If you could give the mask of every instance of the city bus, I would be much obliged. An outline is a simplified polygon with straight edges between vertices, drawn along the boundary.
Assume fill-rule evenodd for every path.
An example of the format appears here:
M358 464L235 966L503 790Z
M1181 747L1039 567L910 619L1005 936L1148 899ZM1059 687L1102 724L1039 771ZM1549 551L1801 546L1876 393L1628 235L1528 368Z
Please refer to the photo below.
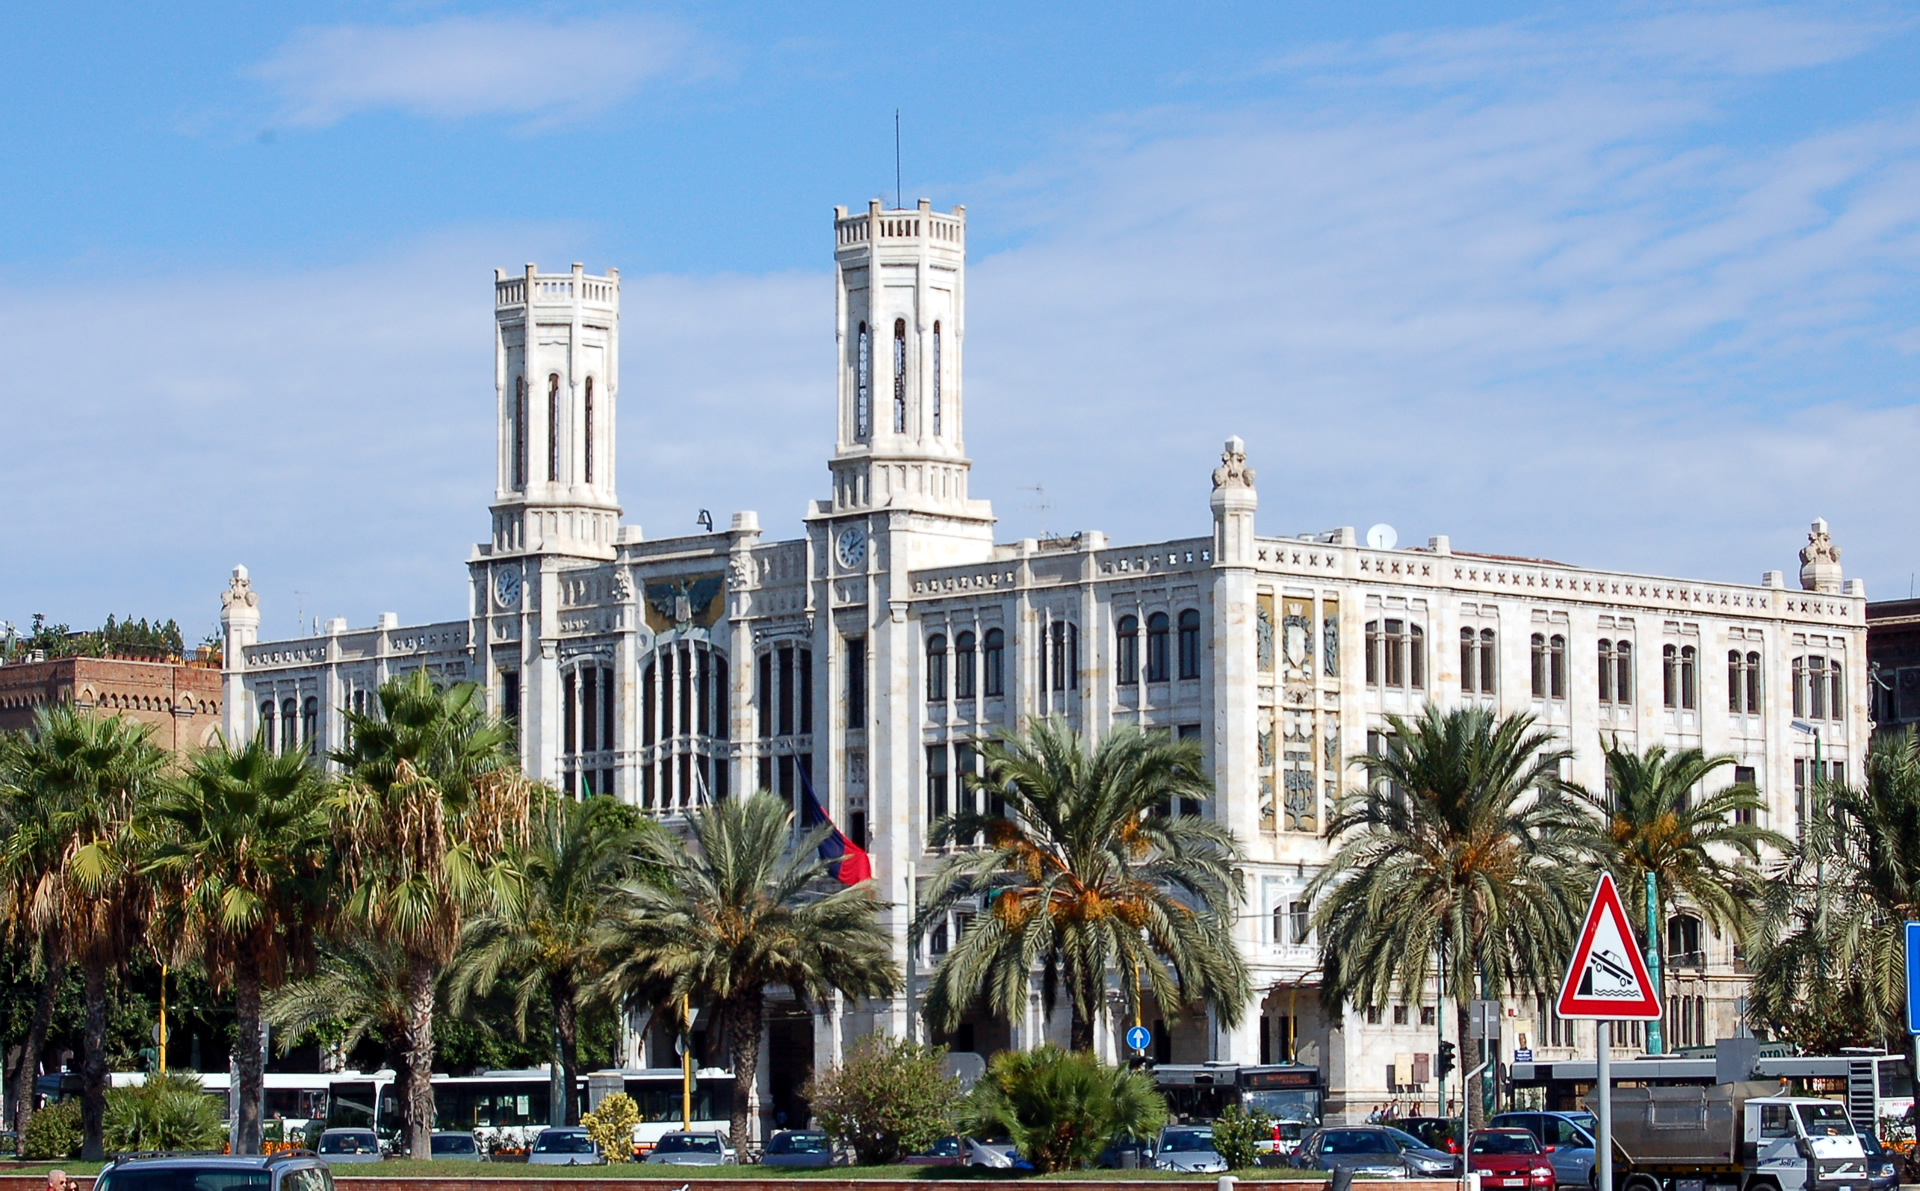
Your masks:
M487 1150L520 1150L529 1147L539 1131L559 1122L560 1112L552 1097L553 1079L548 1067L490 1071L470 1076L433 1075L436 1131L471 1131ZM346 1073L333 1077L326 1126L374 1128L389 1143L399 1132L400 1111L391 1069L370 1073ZM617 1075L620 1087L637 1102L642 1122L635 1129L635 1144L649 1149L662 1134L681 1128L682 1072L676 1068L595 1072L591 1082L603 1089ZM727 1130L732 1110L733 1076L729 1071L708 1068L695 1073L693 1129ZM586 1105L591 1080L584 1076L577 1081L582 1104Z

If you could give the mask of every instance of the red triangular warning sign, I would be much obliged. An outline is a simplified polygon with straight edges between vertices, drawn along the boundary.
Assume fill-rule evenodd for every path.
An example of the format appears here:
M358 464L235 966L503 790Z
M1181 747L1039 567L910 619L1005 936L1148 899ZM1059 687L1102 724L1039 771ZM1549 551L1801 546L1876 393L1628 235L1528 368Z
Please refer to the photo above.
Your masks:
M1628 923L1617 889L1610 875L1601 874L1555 1008L1560 1018L1654 1020L1661 1016L1660 1002L1641 952Z

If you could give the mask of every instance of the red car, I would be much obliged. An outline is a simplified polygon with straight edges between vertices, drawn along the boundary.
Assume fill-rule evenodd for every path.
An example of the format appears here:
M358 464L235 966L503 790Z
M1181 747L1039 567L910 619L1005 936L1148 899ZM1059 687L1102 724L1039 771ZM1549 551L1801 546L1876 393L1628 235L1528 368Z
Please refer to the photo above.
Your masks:
M1473 1134L1468 1155L1468 1171L1481 1174L1481 1186L1489 1191L1516 1189L1527 1191L1556 1191L1555 1174L1549 1158L1534 1135L1525 1129L1486 1129Z

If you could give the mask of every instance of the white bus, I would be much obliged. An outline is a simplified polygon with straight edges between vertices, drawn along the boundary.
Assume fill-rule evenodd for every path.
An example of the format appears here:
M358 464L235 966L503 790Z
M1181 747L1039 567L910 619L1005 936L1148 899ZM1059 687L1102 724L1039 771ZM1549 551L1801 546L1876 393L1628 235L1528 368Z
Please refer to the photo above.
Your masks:
M471 1076L433 1075L437 1131L471 1131L487 1150L528 1148L540 1130L558 1122L561 1115L553 1101L551 1072L545 1067L491 1071ZM344 1073L333 1076L326 1127L373 1127L389 1142L397 1135L400 1116L391 1069L370 1073ZM649 1149L661 1135L681 1127L682 1072L671 1068L595 1072L598 1083L618 1074L623 1088L637 1103L642 1121L635 1129L635 1144ZM731 1072L709 1068L696 1072L693 1128L727 1130L732 1108L733 1078ZM587 1104L588 1078L579 1078L580 1104Z
M331 1082L343 1076L339 1074L264 1072L263 1132L267 1140L306 1142L327 1117ZM230 1074L226 1072L198 1072L177 1070L171 1073L188 1075L198 1080L205 1091L219 1103L223 1122L230 1127L235 1108ZM109 1074L109 1087L135 1087L144 1085L149 1075L137 1072L114 1072Z

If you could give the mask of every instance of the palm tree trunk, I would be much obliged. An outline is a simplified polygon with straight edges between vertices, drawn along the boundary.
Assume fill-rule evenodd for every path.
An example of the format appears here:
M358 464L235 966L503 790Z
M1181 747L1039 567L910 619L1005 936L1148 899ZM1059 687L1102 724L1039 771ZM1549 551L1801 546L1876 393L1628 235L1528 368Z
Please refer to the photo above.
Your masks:
M1070 1049L1076 1052L1091 1052L1094 1046L1094 1021L1082 1014L1077 1000L1072 1000L1070 1007Z
M409 1014L406 1042L410 1118L407 1124L408 1141L411 1157L424 1160L431 1155L431 1135L435 1120L434 1094L430 1080L434 1053L433 1023L436 979L435 966L429 958L416 956L410 961L408 1006Z
M261 1150L262 1124L262 1098L264 1057L261 1052L261 980L257 961L243 957L236 966L235 979L236 1042L234 1060L238 1081L237 1109L232 1137L232 1152L236 1154L258 1154Z
M1469 1073L1480 1064L1478 1045L1471 1046L1471 1020L1470 1001L1456 1002L1457 1036L1460 1040L1460 1054L1461 1092L1468 1116L1468 1132L1483 1128L1485 1115L1481 1092L1481 1081L1479 1077L1469 1077Z
M82 1161L103 1161L105 1157L103 1130L106 1088L108 1077L105 1049L108 1011L106 966L95 958L83 962L84 994L82 1080Z
M730 1123L730 1139L736 1150L743 1154L749 1142L757 1138L751 1111L756 1098L759 1046L764 1007L760 993L756 990L736 999L725 1007L725 1026L734 1072L734 1092Z
M563 1096L564 1122L569 1125L578 1125L580 1111L577 1082L578 1063L577 1026L577 1011L570 982L559 977L550 981L549 987L560 1061L564 1081ZM619 1160L610 1154L609 1160Z
M33 1012L11 1091L12 1107L8 1117L17 1136L22 1135L33 1111L37 1070L41 1056L44 1052L60 984L64 974L64 962L50 959L37 991Z

